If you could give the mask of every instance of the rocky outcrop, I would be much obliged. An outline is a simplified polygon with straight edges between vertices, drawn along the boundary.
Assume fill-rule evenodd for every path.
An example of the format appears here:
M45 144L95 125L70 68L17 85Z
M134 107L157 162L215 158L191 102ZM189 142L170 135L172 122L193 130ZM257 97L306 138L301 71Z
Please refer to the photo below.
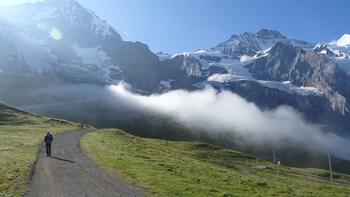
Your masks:
M331 102L333 110L343 114L348 114L350 109L349 103L350 95L350 77L342 70L329 58L325 55L312 52L307 52L297 47L282 43L278 43L270 50L268 56L260 58L246 66L252 74L254 78L262 80L283 81L289 81L293 84L299 86L308 86L315 87L324 92L329 101Z
M203 68L203 66L199 60L191 56L185 54L181 54L183 55L178 55L170 59L165 60L161 62L163 67L158 71L161 75L163 80L173 80L173 89L183 88L188 89L193 89L193 84L205 80L210 76L214 74L226 74L227 70L223 68L215 66L212 66L206 69Z
M312 51L316 53L324 54L330 56L336 56L336 55L333 51L328 48L326 44L318 43L320 44L318 44L314 47Z
M323 114L328 113L333 110L331 104L325 96L317 95L306 95L292 94L282 90L275 88L270 88L262 85L254 81L248 80L239 80L237 81L231 81L223 83L219 86L212 82L212 86L222 89L222 88L236 93L249 101L254 103L262 109L274 109L279 106L283 105L290 106L294 108L303 113L307 117L311 120L318 120Z

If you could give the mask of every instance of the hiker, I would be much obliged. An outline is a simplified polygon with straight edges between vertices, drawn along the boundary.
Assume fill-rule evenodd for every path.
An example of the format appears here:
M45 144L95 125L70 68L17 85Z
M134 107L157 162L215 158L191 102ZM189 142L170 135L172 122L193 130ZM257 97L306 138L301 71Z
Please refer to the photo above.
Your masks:
M49 133L51 132L47 132L47 134L44 139L44 141L46 145L46 154L48 157L51 156L51 145L53 140L53 136Z

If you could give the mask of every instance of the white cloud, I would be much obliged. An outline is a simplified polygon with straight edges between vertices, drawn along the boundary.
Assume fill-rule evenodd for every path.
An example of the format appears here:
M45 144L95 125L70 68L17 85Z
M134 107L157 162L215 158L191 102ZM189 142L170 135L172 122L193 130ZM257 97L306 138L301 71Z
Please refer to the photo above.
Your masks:
M114 85L106 87L87 85L80 85L53 87L38 91L45 94L38 94L36 97L40 99L35 99L36 102L41 99L45 100L42 104L31 106L27 106L26 109L47 114L73 114L77 117L90 117L108 119L114 121L120 116L124 117L133 122L131 111L135 114L155 114L170 118L176 122L194 131L202 130L210 134L222 134L229 133L233 135L232 141L238 143L250 146L270 147L276 145L280 147L287 145L296 146L308 150L313 150L325 152L329 152L339 157L346 158L350 158L350 150L345 148L350 146L349 141L342 137L333 133L328 133L323 131L316 125L311 124L304 120L298 112L291 108L286 106L282 106L272 110L262 110L252 103L248 102L238 95L228 91L219 91L208 87L202 90L194 91L176 90L167 92L162 94L144 95L136 94L130 91L123 85ZM54 103L51 98L61 98L61 95L67 95L58 102ZM103 110L96 110L96 106L102 106ZM119 113L111 113L116 110Z
M228 91L223 91L219 92L213 89L208 87L202 90L190 92L183 90L178 90L172 91L162 94L157 94L148 96L138 95L127 90L121 85L116 86L110 86L108 89L115 93L115 96L126 101L132 106L147 110L153 111L172 118L186 126L195 130L201 129L210 132L231 133L240 138L240 143L259 145L261 146L277 144L281 145L285 144L289 144L302 147L309 150L315 150L325 152L329 151L336 155L347 158L350 156L350 151L345 150L344 147L348 147L350 144L347 140L333 133L326 133L316 126L305 121L299 113L290 107L284 106L279 107L273 110L262 111L254 104L249 102L237 95Z

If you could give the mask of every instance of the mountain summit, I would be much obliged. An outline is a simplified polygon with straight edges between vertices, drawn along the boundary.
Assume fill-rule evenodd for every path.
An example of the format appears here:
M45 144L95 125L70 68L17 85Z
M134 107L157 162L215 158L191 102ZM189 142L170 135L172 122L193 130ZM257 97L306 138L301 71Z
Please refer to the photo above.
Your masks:
M21 28L27 32L32 33L32 36L40 37L43 34L37 34L41 31L48 32L55 27L60 29L60 31L67 31L71 34L72 28L76 31L80 30L82 34L96 34L101 40L108 36L120 37L118 33L113 28L108 25L106 21L100 19L94 12L83 7L75 0L46 0L42 2L30 3L9 7L4 7L0 9L0 14L1 18L11 24Z
M340 39L335 42L336 45L340 47L349 47L350 45L350 34L344 34Z
M214 50L218 50L222 52L227 55L234 57L234 58L238 58L244 55L252 56L258 52L258 51L265 50L274 46L278 42L295 45L299 47L309 49L313 47L313 45L305 41L298 40L294 39L290 39L283 35L279 32L274 30L265 29L261 29L259 32L253 33L246 32L242 34L238 35L232 35L230 39L226 41L221 43L217 46L212 49Z

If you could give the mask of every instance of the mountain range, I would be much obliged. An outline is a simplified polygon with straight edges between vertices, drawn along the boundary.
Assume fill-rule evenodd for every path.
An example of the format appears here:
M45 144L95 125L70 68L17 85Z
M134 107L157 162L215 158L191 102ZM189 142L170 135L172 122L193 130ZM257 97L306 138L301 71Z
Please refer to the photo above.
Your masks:
M177 54L170 54L161 52L153 53L145 43L124 41L118 32L105 21L99 18L94 12L83 7L75 0L45 0L40 2L0 8L0 76L14 76L18 78L31 76L38 77L46 77L72 84L83 84L105 85L116 84L122 81L128 83L134 91L144 94L159 93L177 89L197 90L209 85L219 90L229 90L240 95L263 109L272 109L281 105L289 105L301 112L309 119L318 123L334 125L340 128L350 128L346 120L350 117L350 34L344 34L340 39L324 43L312 43L287 37L275 30L263 29L254 33L245 32L239 35L233 35L228 39L209 49L200 49L196 51ZM10 104L12 100L1 97Z

